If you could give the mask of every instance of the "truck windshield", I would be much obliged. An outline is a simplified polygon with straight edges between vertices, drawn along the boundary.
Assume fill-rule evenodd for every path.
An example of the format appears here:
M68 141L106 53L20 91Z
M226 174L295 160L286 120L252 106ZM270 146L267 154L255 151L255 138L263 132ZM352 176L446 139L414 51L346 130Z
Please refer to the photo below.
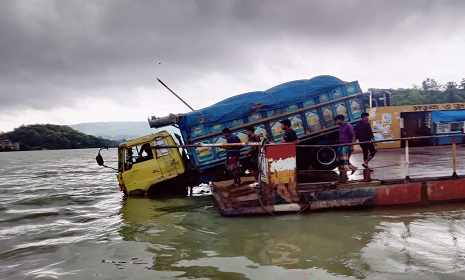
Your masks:
M124 170L129 170L132 168L133 164L137 164L154 158L153 151L150 147L153 143L144 143L142 144L125 148L122 153L122 161L124 162L124 166L125 166Z
M158 157L159 157L167 155L171 153L171 150L168 148L159 148L161 149L156 149L157 158ZM155 140L155 145L159 145L161 146L168 145L168 143L164 137L156 137Z
M124 171L130 170L134 164L136 164L171 154L170 148L165 148L153 149L152 146L161 146L168 145L168 143L164 137L156 137L153 142L148 142L133 146L124 148L120 154L121 157L120 162L124 164Z

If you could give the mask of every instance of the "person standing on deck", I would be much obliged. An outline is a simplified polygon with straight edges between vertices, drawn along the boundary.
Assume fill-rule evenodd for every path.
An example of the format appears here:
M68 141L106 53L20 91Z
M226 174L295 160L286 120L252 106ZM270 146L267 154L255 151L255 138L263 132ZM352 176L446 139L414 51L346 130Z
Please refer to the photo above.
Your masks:
M359 121L355 129L356 138L361 142L371 141L375 139L372 131L371 126L368 120L369 114L367 113L362 113L361 116L363 120ZM362 165L365 169L369 168L368 163L373 158L376 153L376 151L374 143L363 143L359 145L362 147L364 163Z
M248 150L247 154L250 154L250 161L248 169L255 179L255 183L258 183L258 159L259 147L255 146L251 146L249 152ZM248 137L248 142L260 142L260 140L259 136L254 133L255 130L253 126L250 126L246 128L246 133Z
M284 132L283 139L279 142L283 142L291 143L289 142L295 143L299 143L299 140L296 133L291 127L291 123L289 119L285 119L281 121L281 125L282 129Z
M238 186L241 184L240 177L240 164L239 159L241 146L230 146L225 148L227 153L225 165L228 172L232 173L234 180L234 184L230 186ZM232 134L230 128L223 128L222 132L226 138L226 143L241 143L241 140L236 135Z
M349 169L352 171L352 175L357 169L357 167L351 165L349 161L350 156L354 149L353 145L347 146L340 146L338 149L339 166L340 176L339 182L343 183L346 182L347 176L347 172ZM353 127L349 124L345 122L343 115L338 115L335 117L335 121L339 126L339 133L338 144L348 144L355 143L355 135Z

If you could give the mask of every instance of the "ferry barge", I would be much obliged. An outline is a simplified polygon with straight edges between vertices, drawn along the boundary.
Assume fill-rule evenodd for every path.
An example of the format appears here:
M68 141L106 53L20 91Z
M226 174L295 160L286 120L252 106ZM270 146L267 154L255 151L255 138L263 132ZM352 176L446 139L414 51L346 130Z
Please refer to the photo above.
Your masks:
M412 205L465 200L465 178L460 178L456 172L456 145L454 140L452 146L452 176L446 176L430 178L419 178L411 179L409 175L409 156L408 141L413 139L406 138L404 139L394 139L406 142L404 171L406 175L404 179L388 180L381 180L371 179L370 169L363 170L363 180L342 182L335 181L315 182L306 182L305 175L312 170L300 171L296 169L296 145L288 143L284 144L270 144L262 146L260 156L260 178L258 186L253 185L253 178L243 178L243 183L237 187L230 187L231 181L212 182L211 187L214 200L221 214L228 216L292 213L300 213L326 209L385 206L392 205Z

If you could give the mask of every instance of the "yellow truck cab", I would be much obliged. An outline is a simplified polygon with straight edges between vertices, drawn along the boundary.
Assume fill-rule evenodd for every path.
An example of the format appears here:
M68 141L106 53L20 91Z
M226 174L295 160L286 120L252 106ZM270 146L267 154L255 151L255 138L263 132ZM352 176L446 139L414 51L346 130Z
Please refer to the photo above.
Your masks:
M117 177L121 191L126 195L152 195L162 193L182 194L187 193L187 180L185 163L181 154L178 148L155 148L158 146L177 145L172 137L166 130L153 134L130 140L120 144L118 148L118 170Z

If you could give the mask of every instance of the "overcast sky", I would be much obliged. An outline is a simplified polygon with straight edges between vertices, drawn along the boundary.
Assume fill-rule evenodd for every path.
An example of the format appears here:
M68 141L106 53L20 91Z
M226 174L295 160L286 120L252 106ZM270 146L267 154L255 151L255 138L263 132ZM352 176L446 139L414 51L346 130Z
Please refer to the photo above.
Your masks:
M465 76L465 1L346 0L336 1L327 0L239 1L215 0L117 1L1 0L0 8L0 131L10 131L17 126L37 123L68 124L105 121L145 121L148 116L188 112L188 108L156 81L158 77L195 108L202 108L236 94L266 89L288 81L311 78L320 75L332 75L346 81L358 80L364 92L369 88L408 88L430 77L442 83L450 81L460 82Z

